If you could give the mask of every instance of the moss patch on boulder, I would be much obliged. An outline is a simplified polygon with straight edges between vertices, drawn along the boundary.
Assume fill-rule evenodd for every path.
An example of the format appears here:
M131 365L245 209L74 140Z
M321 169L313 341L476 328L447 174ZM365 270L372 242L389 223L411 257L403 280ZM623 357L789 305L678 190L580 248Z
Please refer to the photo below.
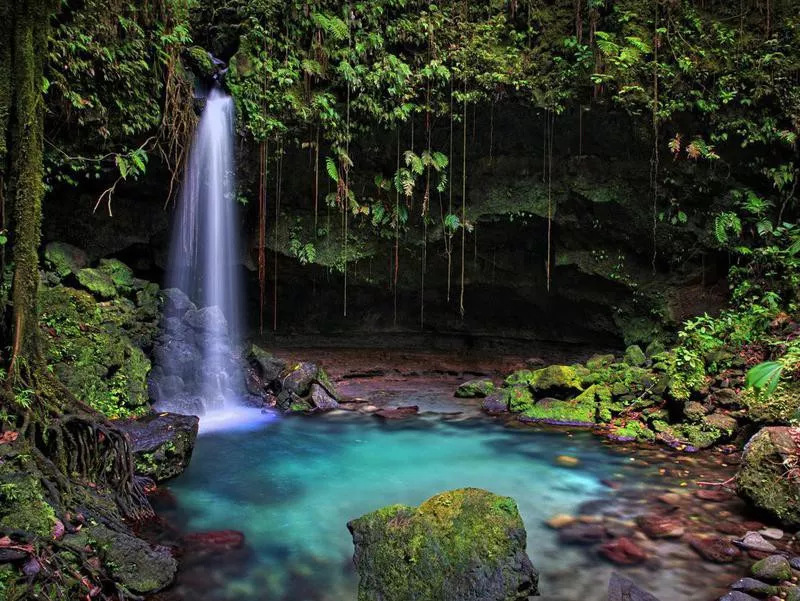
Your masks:
M501 601L523 600L538 593L538 574L525 552L526 532L514 500L479 489L459 489L434 496L416 508L400 505L385 507L348 523L355 547L354 560L360 577L358 601L402 601L413 598L417 601L453 601L467 599L478 601Z

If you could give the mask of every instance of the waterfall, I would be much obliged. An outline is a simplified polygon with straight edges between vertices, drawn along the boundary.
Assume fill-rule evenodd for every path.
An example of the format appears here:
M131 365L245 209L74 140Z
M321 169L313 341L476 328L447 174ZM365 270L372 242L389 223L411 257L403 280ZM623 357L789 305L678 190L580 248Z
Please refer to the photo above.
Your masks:
M176 213L171 243L164 311L163 332L154 351L156 365L150 380L150 392L157 410L203 415L212 411L235 408L244 392L242 369L235 355L242 333L241 315L242 309L239 276L237 210L234 159L234 105L232 99L216 86L209 94L192 145Z

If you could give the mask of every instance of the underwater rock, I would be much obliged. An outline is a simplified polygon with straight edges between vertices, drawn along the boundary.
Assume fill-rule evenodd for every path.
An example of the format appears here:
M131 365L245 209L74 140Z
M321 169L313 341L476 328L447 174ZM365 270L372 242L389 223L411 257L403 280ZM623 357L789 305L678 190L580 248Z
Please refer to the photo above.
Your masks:
M521 601L538 594L538 573L526 553L526 531L514 500L481 489L467 488L442 493L429 499L416 508L400 505L386 507L347 523L355 546L354 561L360 577L358 601L405 601L411 598L422 601Z
M599 553L612 562L619 565L633 565L641 563L647 559L647 553L632 540L627 537L621 537L600 545Z
M416 415L419 411L419 407L415 405L416 406L405 406L393 408L385 408L375 412L373 414L381 418L394 420L399 419L404 419Z
M495 388L494 384L491 380L485 379L478 379L462 383L457 389L454 395L459 398L483 398L488 396L494 392Z
M709 561L716 563L729 563L735 561L742 553L729 539L717 536L709 536L705 537L695 536L687 537L690 545L700 556Z
M656 597L645 591L639 587L633 582L623 577L616 573L613 573L609 582L608 597L608 601L659 601Z
M787 427L768 427L762 429L752 437L745 447L739 470L736 477L737 491L740 496L756 507L767 512L788 525L800 525L800 483L787 477L785 473L785 462L794 460L799 453L794 437L800 436L800 430Z
M680 538L685 533L685 528L681 519L678 516L650 514L652 515L639 516L636 521L640 529L651 539L664 538Z
M119 429L126 433L130 440L137 473L151 478L157 482L162 482L183 472L188 465L193 451L198 431L199 419L192 415L164 414L152 414L135 420L121 420L116 423Z
M185 545L195 547L201 550L214 552L227 551L240 548L244 545L245 537L243 533L233 530L216 531L196 533L190 533L183 537L183 541Z

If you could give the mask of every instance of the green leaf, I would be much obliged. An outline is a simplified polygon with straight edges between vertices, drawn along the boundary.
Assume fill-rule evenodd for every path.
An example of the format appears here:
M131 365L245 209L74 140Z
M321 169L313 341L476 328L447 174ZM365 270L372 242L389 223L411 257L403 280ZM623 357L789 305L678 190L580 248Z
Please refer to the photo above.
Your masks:
M768 361L755 366L748 371L746 378L746 385L756 391L759 396L769 396L775 391L780 381L784 368L782 364L776 361Z
M339 175L337 167L334 160L329 156L325 158L326 170L330 178L335 182L339 183Z

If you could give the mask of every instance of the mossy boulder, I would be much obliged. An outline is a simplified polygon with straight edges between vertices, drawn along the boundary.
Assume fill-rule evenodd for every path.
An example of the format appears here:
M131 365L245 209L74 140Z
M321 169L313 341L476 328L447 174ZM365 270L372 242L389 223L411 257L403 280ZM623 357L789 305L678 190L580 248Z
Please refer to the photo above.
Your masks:
M582 379L575 367L562 365L552 365L532 372L531 376L528 383L532 391L538 396L542 396L558 394L568 394L582 391Z
M797 476L787 472L786 465L796 464L800 452L797 443L800 438L800 429L785 427L766 427L755 434L746 445L736 480L738 494L754 506L791 526L800 526L800 480Z
M469 488L440 493L416 508L402 505L386 507L347 523L355 546L354 561L360 578L358 601L464 601L521 601L538 594L538 574L526 553L526 532L514 500L479 489Z
M739 397L746 407L748 419L763 425L787 425L800 409L800 382L786 382L780 384L776 390L770 395L758 395L751 390L745 390Z
M47 269L55 273L61 280L71 274L76 273L87 266L89 262L87 254L81 249L72 245L61 242L51 242L46 245L44 255L44 264Z
M459 398L484 398L495 392L495 387L493 381L486 379L478 379L463 383L456 389L455 396Z
M631 419L623 420L622 419L612 422L609 432L609 437L615 440L624 441L653 441L657 435L646 424L636 419Z
M199 420L196 416L162 413L152 414L138 419L117 421L118 428L127 433L130 440L137 473L151 478L158 483L177 476L182 473L189 464L198 432Z
M264 382L270 382L279 378L280 374L285 370L287 365L285 361L276 357L267 351L256 345L252 344L248 353L248 360L253 367L257 369L258 375L262 378Z
M20 530L48 539L56 521L55 511L45 500L45 494L39 478L33 476L39 472L33 463L31 454L8 444L1 444L0 449L0 528L8 530Z
M209 52L203 48L198 46L192 46L184 50L183 57L184 62L189 70L202 79L209 79L213 77L218 69Z
M563 400L552 398L544 398L537 401L523 411L519 419L525 422L538 422L557 425L591 426L596 423L597 405L593 398L584 397L571 400Z
M134 278L133 271L124 263L116 259L101 259L97 270L110 278L119 294L128 294L134 290Z
M664 426L659 432L658 439L672 447L688 450L706 449L712 446L724 437L724 433L712 426L702 423L697 424L691 423L679 423Z
M509 387L502 388L500 397L511 412L524 412L533 407L535 400L529 388L523 385L518 385Z
M116 531L98 523L85 526L79 533L67 535L64 539L64 544L76 548L92 547L99 551L102 560L114 578L132 592L144 595L158 592L173 582L177 569L177 562L171 555L167 547L152 547L144 541L124 532Z
M626 350L624 354L624 362L632 366L639 367L644 366L647 361L646 355L639 345L631 345Z
M111 276L107 273L97 268L83 268L76 273L77 280L81 286L98 298L102 300L107 300L112 299L118 296L118 291Z
M614 354L596 354L586 361L586 366L590 371L594 371L602 369L614 363L615 359Z

